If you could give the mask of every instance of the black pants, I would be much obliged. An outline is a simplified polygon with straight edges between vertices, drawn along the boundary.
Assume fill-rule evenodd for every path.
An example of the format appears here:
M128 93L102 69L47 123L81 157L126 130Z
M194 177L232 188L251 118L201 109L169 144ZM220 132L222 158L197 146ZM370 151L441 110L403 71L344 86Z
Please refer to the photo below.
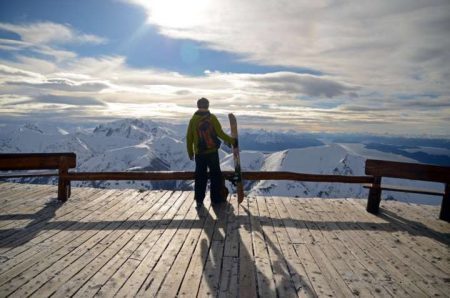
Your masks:
M211 184L210 187L210 191L211 201L214 203L220 203L223 199L221 194L222 182L222 174L220 166L218 151L206 154L199 154L195 156L196 167L195 172L195 201L203 202L205 195L207 183L207 169L209 168Z

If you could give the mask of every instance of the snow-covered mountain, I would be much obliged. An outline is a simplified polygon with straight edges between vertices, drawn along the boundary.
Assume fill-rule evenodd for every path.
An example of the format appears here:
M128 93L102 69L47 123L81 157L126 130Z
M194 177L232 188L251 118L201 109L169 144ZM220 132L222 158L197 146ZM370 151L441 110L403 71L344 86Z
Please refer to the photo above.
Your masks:
M0 152L6 153L33 152L75 152L77 156L77 171L194 171L194 163L188 159L184 138L183 129L173 129L166 125L147 120L125 119L98 125L91 129L68 129L52 126L31 124L15 127L4 127L0 132ZM241 155L242 171L285 171L320 174L355 175L364 175L364 165L366 157L345 145L332 143L327 145L311 142L312 147L290 149L269 153L258 151L243 151ZM245 187L248 195L259 195L330 198L335 197L350 197L367 198L367 190L358 184L324 183L283 181L257 181L246 183ZM131 188L154 189L158 188L181 189L192 189L192 181L176 181L160 182L138 181L86 181L72 183L76 186L89 186L111 188ZM438 197L430 197L405 193L396 193L382 192L386 198L394 198L398 200L437 204L442 200ZM443 190L442 184L402 180L393 182L385 178L385 183ZM273 144L280 137L260 131L251 133L254 140ZM221 165L223 170L233 170L233 160L232 155L220 149ZM55 183L54 180L24 178L15 180L20 182ZM389 159L415 162L402 157L389 154ZM376 151L380 158L386 153Z
M3 129L0 135L0 151L9 153L32 152L75 152L77 156L77 171L143 171L192 170L193 166L185 152L185 145L178 134L169 128L154 122L135 119L125 119L99 125L91 130L79 130L72 133L57 128L51 129L46 129L34 124L26 124L20 127ZM76 186L113 187L117 188L136 187L148 189L163 187L168 188L184 188L189 187L180 182L162 182L130 181L100 181L96 182L87 181L83 182L73 182ZM27 182L33 182L37 179L21 179Z

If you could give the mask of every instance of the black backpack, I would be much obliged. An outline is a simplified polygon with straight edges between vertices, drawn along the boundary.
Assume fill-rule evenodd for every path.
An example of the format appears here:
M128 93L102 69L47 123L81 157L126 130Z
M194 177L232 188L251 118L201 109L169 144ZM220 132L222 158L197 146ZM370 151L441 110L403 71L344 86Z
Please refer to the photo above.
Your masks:
M197 132L199 140L198 147L200 153L212 149L217 149L221 146L221 142L217 136L216 132L213 125L211 121L211 115L209 114L202 116L198 123Z

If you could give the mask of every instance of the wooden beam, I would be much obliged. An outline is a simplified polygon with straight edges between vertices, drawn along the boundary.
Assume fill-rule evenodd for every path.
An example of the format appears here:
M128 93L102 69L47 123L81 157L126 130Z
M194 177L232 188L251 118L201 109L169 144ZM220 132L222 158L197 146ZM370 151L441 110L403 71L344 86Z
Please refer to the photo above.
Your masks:
M334 175L312 174L289 172L274 171L272 172L242 172L243 178L245 180L288 180L308 182L318 182L341 183L356 183L354 184L373 183L373 177L369 176L352 176Z
M70 160L71 156L60 156L59 159L59 169L58 190L58 199L63 202L67 201L67 200L70 195L70 182L71 181L66 178L67 177Z
M447 183L445 187L445 191L441 205L440 216L439 214L439 219L449 222L450 222L450 183Z
M398 192L413 193L431 195L439 196L443 196L444 194L443 192L432 190L426 189L410 188L401 186L387 185L383 185L379 188L382 190L393 191ZM365 185L362 187L367 188L372 188L372 185Z
M158 172L71 172L62 176L64 179L81 181L88 180L195 180L195 172L163 172ZM331 175L310 174L287 172L277 172L242 172L243 178L245 180L282 180L305 181L310 182L353 183L360 184L373 182L373 177L369 176L353 176ZM234 171L223 171L223 175L228 179L234 176Z
M372 186L369 191L367 206L366 210L370 213L375 214L379 213L379 207L381 199L381 193L382 191L380 186L382 177L374 177L374 181Z
M15 170L26 170L49 169L59 169L60 159L62 157L66 158L68 168L76 168L76 157L75 153L15 153L13 154L0 154L0 171Z
M398 178L416 180L432 181L437 182L450 183L450 167L438 166L421 164L411 163L397 162L367 159L365 166L365 174L374 176Z
M46 172L38 173L40 172L36 173L27 173L19 174L21 173L13 174L0 174L0 179L15 178L23 178L42 177L56 177L58 176L58 172Z

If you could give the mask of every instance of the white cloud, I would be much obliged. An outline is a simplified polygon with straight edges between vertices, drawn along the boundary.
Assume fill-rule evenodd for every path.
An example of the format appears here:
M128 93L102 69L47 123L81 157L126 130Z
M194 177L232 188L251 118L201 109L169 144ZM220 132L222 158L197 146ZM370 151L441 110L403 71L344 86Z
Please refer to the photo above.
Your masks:
M43 76L37 73L16 68L5 65L0 64L0 78L4 77L8 77L12 78L17 77L23 77L28 78L41 79L44 77Z
M128 0L128 2L139 5L147 11L149 22L159 27L161 33L174 38L185 38L202 42L214 49L242 54L250 61L272 65L279 65L311 68L344 79L352 84L389 92L410 84L426 85L448 92L450 87L435 84L436 78L443 82L442 76L449 75L450 61L448 30L450 21L450 2L446 0L413 0L377 1L363 0L356 3L352 1L308 1L250 0L244 1L234 0L188 1L166 0L156 1ZM421 76L421 81L417 82L417 76ZM184 9L172 9L180 6Z
M446 118L450 111L448 104L448 97L431 97L423 96L419 101L413 97L403 101L394 101L387 96L362 92L354 87L327 76L317 76L285 72L262 74L240 74L213 72L208 72L203 76L191 76L149 69L143 70L130 68L122 57L78 58L61 66L55 64L53 73L40 73L37 61L34 71L26 70L18 63L11 65L4 64L0 67L1 87L5 100L0 100L0 115L29 115L50 117L52 110L61 120L73 113L86 117L100 119L114 117L149 117L165 121L184 122L195 109L196 98L204 96L211 100L211 109L219 115L225 115L229 112L234 112L240 117L242 125L270 129L295 129L313 131L367 131L374 132L393 131L400 132L405 130L423 132L445 133ZM36 113L37 109L47 109L46 113ZM359 97L351 97L350 93L357 91Z
M16 52L17 58L20 59L21 55L30 55L24 51L34 52L36 56L46 56L50 60L54 60L59 63L68 60L76 58L78 54L62 47L75 44L91 44L96 45L106 43L107 39L94 35L81 33L72 28L70 25L66 25L49 22L36 22L34 23L18 24L4 23L0 23L0 31L6 31L14 33L18 35L21 40L0 38L0 50L4 50L12 52Z
M103 41L91 36L79 33L69 26L50 23L39 23L42 32L38 32L30 25L0 24L0 28L18 33L22 41L0 39L0 49L16 53L14 61L0 61L0 117L12 115L67 118L76 114L82 117L102 118L127 116L148 117L161 120L186 121L194 110L196 99L203 96L211 99L211 109L220 116L232 111L242 118L241 124L263 128L298 129L312 131L368 131L372 132L401 131L448 133L449 98L448 41L442 37L448 22L448 13L439 7L440 2L413 2L410 6L393 3L366 2L356 5L345 2L334 4L322 1L241 1L190 1L176 21L170 13L174 9L158 12L157 4L173 6L173 1L136 1L148 9L149 21L158 25L161 31L171 37L198 40L215 49L241 54L250 61L266 64L311 68L320 71L321 75L302 74L288 71L258 74L205 71L204 76L194 76L149 68L131 68L123 56L78 57L76 53L58 48L62 44L86 42L96 44ZM40 55L29 55L24 48ZM409 94L411 98L403 98L398 94Z
M6 23L0 23L0 30L9 31L18 34L21 38L22 41L32 44L37 45L62 44L71 43L84 43L99 44L107 42L104 38L89 34L80 33L76 31L68 25L64 25L50 22L36 22L38 23L19 24L21 25Z

